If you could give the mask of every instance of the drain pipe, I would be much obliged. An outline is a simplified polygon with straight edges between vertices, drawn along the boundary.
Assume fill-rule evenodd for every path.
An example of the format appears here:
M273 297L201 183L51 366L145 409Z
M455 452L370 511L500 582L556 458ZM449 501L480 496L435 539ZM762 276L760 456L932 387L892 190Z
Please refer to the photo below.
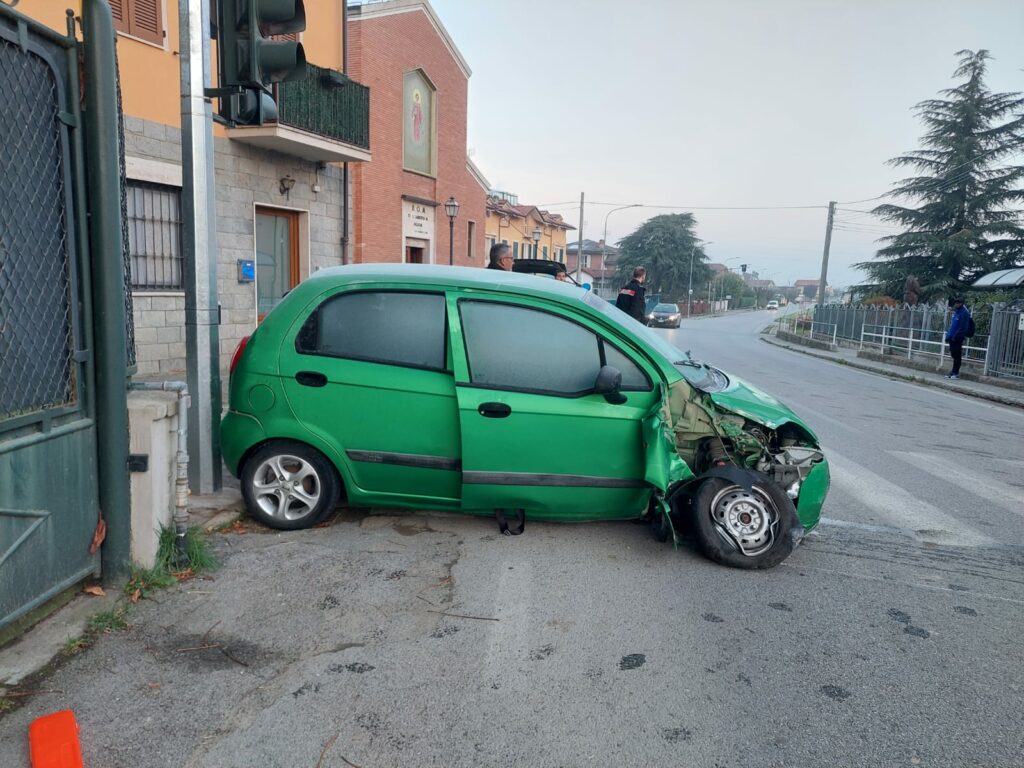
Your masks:
M174 513L176 564L179 568L188 565L187 548L187 534L189 521L188 504L189 489L188 484L188 424L187 411L190 405L190 397L186 383L181 381L141 382L134 381L129 384L130 390L149 391L164 391L177 393L178 413L175 495L175 508Z

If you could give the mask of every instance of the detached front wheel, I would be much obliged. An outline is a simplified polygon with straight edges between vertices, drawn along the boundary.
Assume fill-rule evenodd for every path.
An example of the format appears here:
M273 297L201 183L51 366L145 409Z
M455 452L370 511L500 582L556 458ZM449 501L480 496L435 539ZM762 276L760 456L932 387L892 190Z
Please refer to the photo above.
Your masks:
M701 550L710 559L727 566L748 569L764 569L774 567L786 559L794 549L800 529L794 504L782 489L770 482L755 481L749 491L723 478L710 478L702 483L694 497L692 506L695 532Z

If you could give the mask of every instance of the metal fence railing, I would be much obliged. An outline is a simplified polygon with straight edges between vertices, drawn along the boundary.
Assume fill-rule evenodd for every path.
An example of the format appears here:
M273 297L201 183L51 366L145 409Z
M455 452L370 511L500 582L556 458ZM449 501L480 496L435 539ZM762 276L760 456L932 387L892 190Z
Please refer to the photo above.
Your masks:
M1024 380L1024 308L1013 305L1002 307L993 312L989 348L985 366L985 374Z
M860 343L860 349L875 348L884 354L895 355L903 355L909 360L917 356L928 356L936 359L941 367L947 355L947 346L944 331L936 331L867 324L862 327ZM987 350L988 337L975 335L963 345L963 363L979 366L984 366Z

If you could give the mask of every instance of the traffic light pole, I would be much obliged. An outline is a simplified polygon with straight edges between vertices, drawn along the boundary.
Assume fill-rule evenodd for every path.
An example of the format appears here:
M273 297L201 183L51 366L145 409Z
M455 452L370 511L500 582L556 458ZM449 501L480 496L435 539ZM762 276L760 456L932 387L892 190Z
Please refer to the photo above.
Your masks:
M182 158L182 205L184 261L187 386L192 397L188 413L189 484L193 492L204 494L221 490L222 479L219 425L221 410L221 396L217 275L217 245L215 224L214 161L211 102L203 95L210 84L210 0L179 0Z

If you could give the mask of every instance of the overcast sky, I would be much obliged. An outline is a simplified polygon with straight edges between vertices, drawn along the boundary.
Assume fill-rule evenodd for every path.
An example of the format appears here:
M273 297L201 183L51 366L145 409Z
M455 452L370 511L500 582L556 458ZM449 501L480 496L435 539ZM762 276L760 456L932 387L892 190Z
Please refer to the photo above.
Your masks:
M917 147L922 128L910 108L950 85L958 49L987 48L993 56L988 83L993 90L1024 90L1024 2L1017 0L521 0L431 0L474 73L470 85L469 150L493 186L519 194L521 202L547 205L577 224L579 192L586 192L585 236L600 240L610 206L592 203L665 205L693 211L712 260L735 266L745 261L780 284L818 276L828 200L855 201L884 194L901 174L884 164L892 156ZM841 212L833 240L829 283L842 286L859 280L850 264L871 257L881 224L861 214ZM616 212L608 218L608 241L615 242L651 216L664 211L639 209ZM816 206L821 209L762 211L701 211L698 206ZM873 203L851 203L845 208L866 209Z

